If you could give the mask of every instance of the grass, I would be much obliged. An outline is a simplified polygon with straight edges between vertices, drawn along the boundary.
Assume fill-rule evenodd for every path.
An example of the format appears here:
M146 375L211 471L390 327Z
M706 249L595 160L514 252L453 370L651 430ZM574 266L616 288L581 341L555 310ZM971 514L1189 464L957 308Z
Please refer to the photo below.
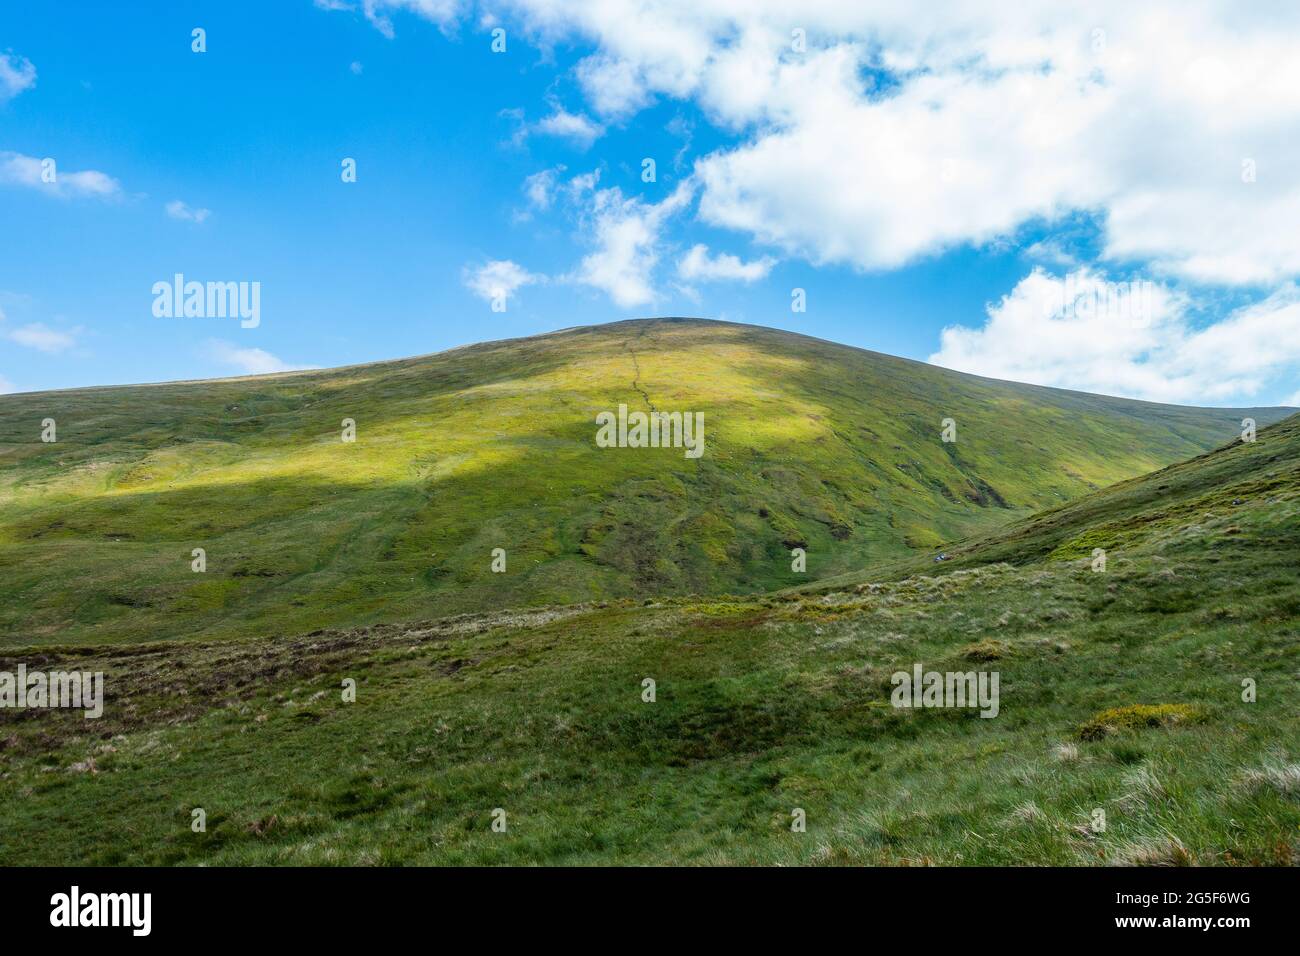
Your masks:
M1078 736L1083 740L1099 740L1123 731L1144 728L1167 727L1198 719L1201 715L1196 707L1184 704L1134 704L1125 706L1109 708L1092 717L1079 728Z
M1285 411L1180 408L993 381L774 330L704 321L645 320L475 346L417 359L335 370L217 381L0 396L0 647L264 638L494 609L687 594L759 593L933 552L942 542L979 533L1223 444L1237 434L1242 416L1276 422ZM604 450L595 447L595 414L618 406L704 412L707 450L700 460L685 460L680 449ZM491 572L491 554L499 546L508 551L508 574ZM939 441L940 421L957 421L957 443ZM808 550L806 575L790 569L795 546ZM44 418L57 421L57 443L39 441ZM344 418L356 421L357 442L340 441ZM206 551L206 572L190 570L194 548ZM1060 541L1075 553L1088 541Z
M1300 416L1239 442L948 548L952 560L936 564L926 556L784 593L605 598L533 610L479 611L416 623L388 622L238 641L186 634L134 644L47 640L0 653L0 671L15 665L106 671L110 701L98 722L63 712L0 710L0 863L325 864L973 864L1294 865L1300 848L1295 717L1300 699ZM889 675L918 663L935 670L1000 672L999 717L954 709L893 710ZM1109 547L1105 573L1091 570L1091 541ZM807 833L790 831L795 808L806 811ZM206 833L190 829L194 809L206 812ZM341 685L356 680L356 702L343 702ZM644 679L655 680L655 702L642 701ZM506 811L506 832L491 829L496 809Z

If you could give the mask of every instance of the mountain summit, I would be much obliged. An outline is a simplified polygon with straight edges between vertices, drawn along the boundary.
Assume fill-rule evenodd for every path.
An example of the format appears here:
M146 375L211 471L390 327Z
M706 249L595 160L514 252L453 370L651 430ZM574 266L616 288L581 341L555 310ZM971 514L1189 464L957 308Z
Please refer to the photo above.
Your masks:
M1288 410L1184 408L991 380L773 329L694 319L644 319L476 345L418 358L336 369L219 380L11 395L0 398L0 552L4 597L0 628L15 643L145 640L190 635L265 635L496 608L667 594L745 592L793 585L916 554L1236 440L1246 416L1265 426ZM43 443L38 423L57 422L57 441ZM794 570L794 550L804 551L806 571Z

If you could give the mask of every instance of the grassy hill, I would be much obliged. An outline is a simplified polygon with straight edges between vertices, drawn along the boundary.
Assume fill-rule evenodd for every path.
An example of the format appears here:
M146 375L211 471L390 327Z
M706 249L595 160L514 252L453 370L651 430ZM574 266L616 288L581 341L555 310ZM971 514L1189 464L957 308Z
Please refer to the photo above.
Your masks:
M0 396L0 644L20 646L268 636L486 610L650 595L744 593L783 587L917 554L1179 460L1233 440L1246 414L1265 424L1286 414L1280 409L1199 409L1157 405L994 381L778 331L696 320L643 320L491 343L404 361L324 371L225 380ZM594 416L622 403L634 410L703 412L707 451L695 461L678 449L598 449ZM791 571L792 547L807 548L807 574ZM507 550L507 573L492 573L492 550ZM57 421L57 443L39 441L46 417ZM957 422L957 442L939 440L944 418ZM193 548L206 550L206 572L191 571ZM356 422L356 442L340 440L345 417Z
M27 665L105 671L110 695L103 719L89 722L74 712L0 710L0 863L361 864L433 863L1130 864L1294 865L1300 858L1300 572L1300 416L1238 442L954 547L953 558L822 585L823 593L604 602L236 642L181 638L146 645L0 650L0 670ZM1001 708L991 720L964 709L899 710L890 705L891 674L921 662L927 669L998 671ZM1108 548L1106 571L1091 570L1092 547ZM346 678L358 682L355 703L340 699ZM794 810L805 812L807 832L791 832ZM192 832L194 810L205 811L207 832ZM644 679L656 681L655 702L642 700ZM504 833L491 829L496 809L506 812Z
M1300 480L1295 450L1300 418L1293 416L1268 432L1269 441L1249 443L1238 440L1225 447L1112 486L1069 503L1051 508L983 535L945 545L941 563L928 558L907 557L790 590L810 593L839 591L869 582L895 580L917 574L944 575L997 563L1013 566L1084 562L1090 564L1098 548L1108 559L1130 560L1140 556L1163 560L1199 559L1215 564L1240 563L1246 546L1261 551L1247 562L1257 568L1274 562L1279 570L1293 570L1300 553L1300 535L1286 504ZM1266 590L1253 588L1249 591L1268 601ZM1248 523L1253 533L1243 535Z

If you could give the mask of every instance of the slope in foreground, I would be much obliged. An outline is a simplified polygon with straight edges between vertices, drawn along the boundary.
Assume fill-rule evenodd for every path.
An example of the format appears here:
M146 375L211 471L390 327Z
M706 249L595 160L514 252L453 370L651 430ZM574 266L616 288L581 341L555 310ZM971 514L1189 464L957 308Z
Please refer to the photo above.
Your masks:
M405 863L1292 864L1300 859L1300 757L1294 723L1300 696L1300 417L1240 444L1093 497L1021 527L1027 559L999 537L967 545L964 555L990 554L996 562L814 595L620 602L240 642L171 641L142 647L42 653L43 667L106 671L111 700L99 722L66 712L0 713L0 863L360 864ZM894 709L891 676L919 664L929 670L999 673L999 713L987 720L968 708ZM1111 559L1101 573L1060 543L1107 540ZM357 680L356 702L341 700L342 679ZM190 829L196 808L206 811L206 832ZM492 830L495 809L506 812L506 832ZM805 814L807 832L791 831L796 810Z

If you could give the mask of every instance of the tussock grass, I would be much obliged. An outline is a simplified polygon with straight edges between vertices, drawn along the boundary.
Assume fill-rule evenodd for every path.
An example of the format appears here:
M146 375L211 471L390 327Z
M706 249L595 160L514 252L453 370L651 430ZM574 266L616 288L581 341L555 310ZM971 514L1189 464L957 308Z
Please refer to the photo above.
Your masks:
M1119 707L1109 708L1095 715L1079 727L1078 735L1081 740L1095 741L1122 731L1146 728L1169 727L1188 721L1201 719L1202 713L1194 707L1181 704L1161 704L1157 705L1133 704Z
M1276 763L1267 765L1261 768L1252 768L1243 773L1243 785L1254 794L1270 790L1287 797L1300 797L1300 764L1295 763L1287 764Z
M1114 864L1124 866L1176 867L1196 865L1196 858L1177 837L1172 835L1160 837L1140 839L1123 844L1115 854Z

